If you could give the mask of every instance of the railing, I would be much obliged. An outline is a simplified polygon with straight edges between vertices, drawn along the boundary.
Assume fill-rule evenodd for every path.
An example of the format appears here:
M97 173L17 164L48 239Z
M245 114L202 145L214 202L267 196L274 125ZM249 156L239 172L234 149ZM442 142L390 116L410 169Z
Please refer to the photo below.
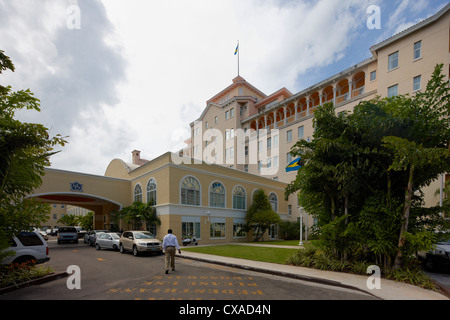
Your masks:
M363 86L361 87L356 89L352 91L352 98L364 94L365 90L365 87Z

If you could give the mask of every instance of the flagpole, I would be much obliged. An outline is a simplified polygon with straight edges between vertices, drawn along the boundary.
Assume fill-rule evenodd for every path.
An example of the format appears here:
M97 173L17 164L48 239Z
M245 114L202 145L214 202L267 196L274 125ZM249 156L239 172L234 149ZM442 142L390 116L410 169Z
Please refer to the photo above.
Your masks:
M239 64L240 62L240 52L239 43L239 39L238 42L238 77L240 74L240 68L239 70L240 66Z

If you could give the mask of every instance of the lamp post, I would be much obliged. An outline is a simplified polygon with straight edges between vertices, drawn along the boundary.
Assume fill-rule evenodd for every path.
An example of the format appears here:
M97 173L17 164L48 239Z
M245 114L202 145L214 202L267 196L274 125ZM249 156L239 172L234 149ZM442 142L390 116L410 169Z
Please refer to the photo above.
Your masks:
M302 228L303 222L303 212L302 207L299 207L300 221L300 240L299 245L302 246L303 246L303 233L302 229L304 228Z

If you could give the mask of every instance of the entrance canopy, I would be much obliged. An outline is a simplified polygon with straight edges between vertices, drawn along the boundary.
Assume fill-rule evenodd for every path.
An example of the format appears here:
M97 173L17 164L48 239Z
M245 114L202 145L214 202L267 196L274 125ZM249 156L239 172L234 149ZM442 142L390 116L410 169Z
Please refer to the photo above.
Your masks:
M126 180L66 171L51 169L46 169L43 178L43 182L40 188L35 190L29 197L38 198L47 203L72 205L84 208L94 212L94 229L104 229L106 225L111 224L110 220L111 212L118 211L123 207L131 204L130 185L130 181Z

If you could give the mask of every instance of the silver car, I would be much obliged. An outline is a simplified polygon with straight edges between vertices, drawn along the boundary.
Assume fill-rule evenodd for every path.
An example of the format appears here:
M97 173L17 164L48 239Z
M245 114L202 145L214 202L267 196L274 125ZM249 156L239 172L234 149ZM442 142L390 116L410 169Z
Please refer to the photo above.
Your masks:
M161 241L156 238L153 234L147 231L125 231L120 238L119 249L121 253L125 253L127 251L132 251L133 255L137 256L141 253L145 252L152 253L162 254L162 245Z
M116 233L98 233L95 242L95 247L98 251L99 250L103 248L112 249L116 251L119 249L119 242L120 238L118 234Z

